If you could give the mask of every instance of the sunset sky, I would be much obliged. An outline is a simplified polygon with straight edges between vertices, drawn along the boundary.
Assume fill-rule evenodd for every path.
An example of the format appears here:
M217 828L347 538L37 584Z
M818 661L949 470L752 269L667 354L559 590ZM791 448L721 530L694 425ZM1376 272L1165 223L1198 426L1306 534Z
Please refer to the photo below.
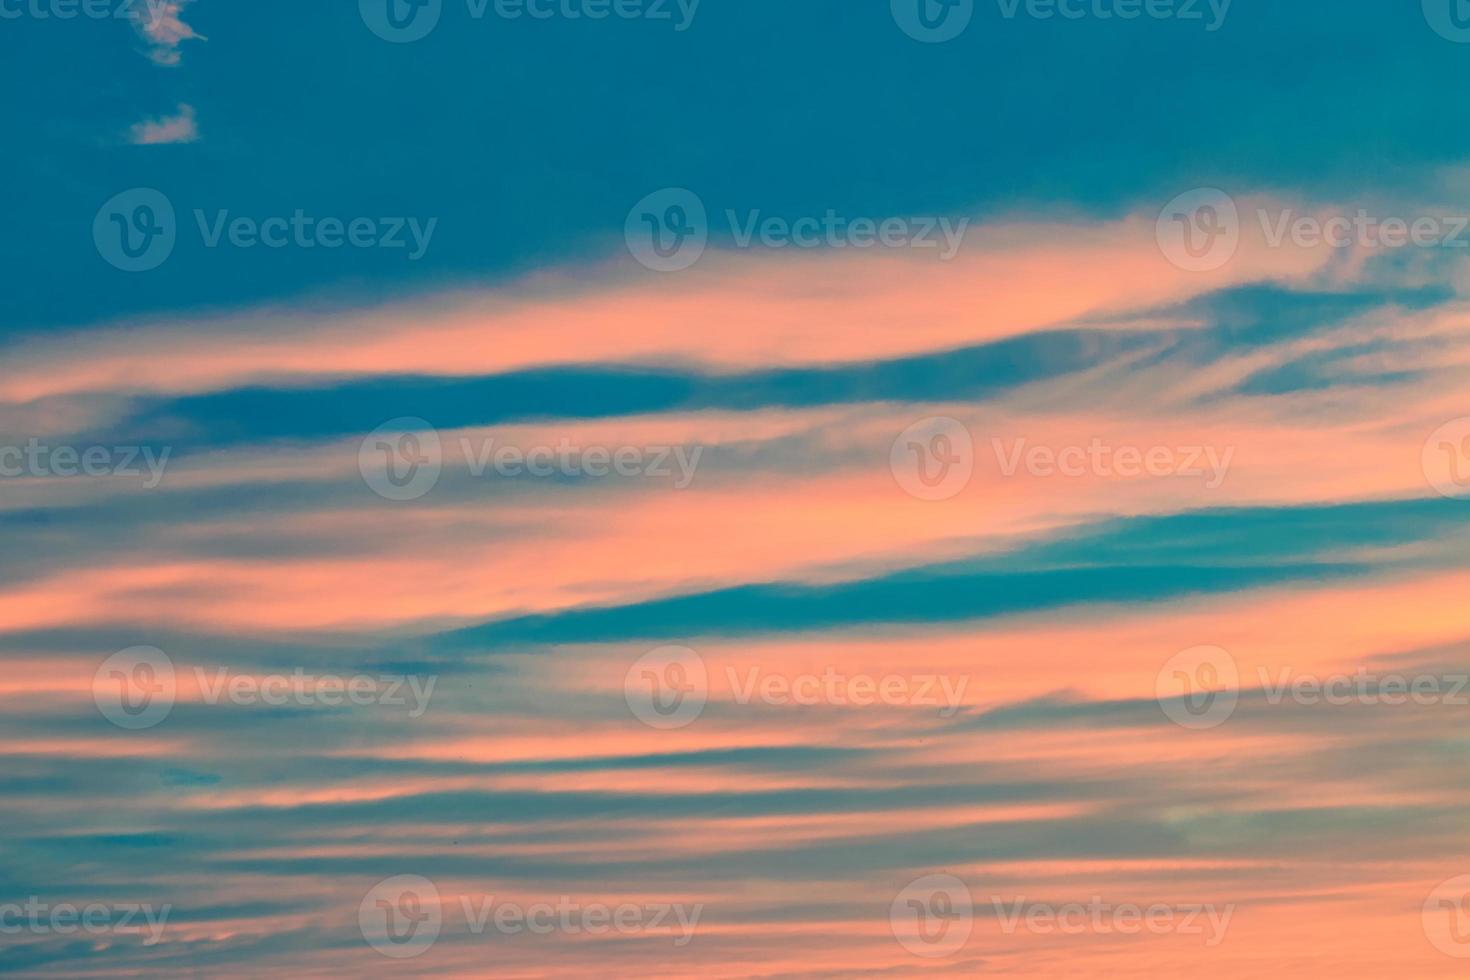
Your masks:
M0 321L0 973L52 977L908 978L913 977L1464 977L1470 965L1470 1L1462 0L388 0L245 4L213 0L0 0L4 298Z

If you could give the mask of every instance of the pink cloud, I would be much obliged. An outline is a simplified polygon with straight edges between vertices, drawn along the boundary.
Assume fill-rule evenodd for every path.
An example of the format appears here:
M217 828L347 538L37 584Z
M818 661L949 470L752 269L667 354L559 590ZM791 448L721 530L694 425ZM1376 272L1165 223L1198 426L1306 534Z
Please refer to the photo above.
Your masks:
M181 14L184 6L193 0L146 0L138 20L138 30L153 46L148 55L157 64L163 66L176 66L180 60L179 45L186 40L207 40L182 20Z
M175 115L148 120L136 124L131 128L130 141L135 145L151 145L194 142L199 138L194 106L181 103Z

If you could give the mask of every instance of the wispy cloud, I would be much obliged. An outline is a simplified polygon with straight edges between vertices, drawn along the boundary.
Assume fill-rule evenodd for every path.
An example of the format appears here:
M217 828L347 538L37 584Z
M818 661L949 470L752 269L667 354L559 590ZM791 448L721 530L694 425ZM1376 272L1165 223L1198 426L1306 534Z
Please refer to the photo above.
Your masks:
M136 145L145 145L193 142L199 138L195 110L192 105L181 103L174 115L148 120L135 124L130 130L130 141Z
M179 45L186 40L207 40L182 20L183 8L193 0L147 0L138 16L138 26L141 33L153 46L149 52L150 57L157 65L174 66L180 62Z

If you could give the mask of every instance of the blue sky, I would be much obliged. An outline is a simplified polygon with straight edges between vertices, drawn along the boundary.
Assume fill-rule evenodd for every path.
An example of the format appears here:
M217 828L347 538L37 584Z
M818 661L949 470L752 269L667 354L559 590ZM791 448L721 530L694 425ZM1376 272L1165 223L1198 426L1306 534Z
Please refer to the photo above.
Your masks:
M28 976L885 977L976 976L1461 976L1470 945L1464 722L1470 707L1470 265L1470 4L1236 0L490 0L254 5L212 0L137 0L140 22L111 0L1 0L5 297L0 323L0 972Z

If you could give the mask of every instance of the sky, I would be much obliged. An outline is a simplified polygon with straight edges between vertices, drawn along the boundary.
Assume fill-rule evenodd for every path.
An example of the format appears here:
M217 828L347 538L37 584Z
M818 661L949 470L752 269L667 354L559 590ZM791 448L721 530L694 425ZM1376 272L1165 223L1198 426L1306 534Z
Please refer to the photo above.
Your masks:
M194 0L0 0L0 185L8 214L0 251L0 974L45 977L351 976L752 978L1398 976L1463 977L1470 955L1470 603L1470 2L1344 0L368 0L286 5Z

